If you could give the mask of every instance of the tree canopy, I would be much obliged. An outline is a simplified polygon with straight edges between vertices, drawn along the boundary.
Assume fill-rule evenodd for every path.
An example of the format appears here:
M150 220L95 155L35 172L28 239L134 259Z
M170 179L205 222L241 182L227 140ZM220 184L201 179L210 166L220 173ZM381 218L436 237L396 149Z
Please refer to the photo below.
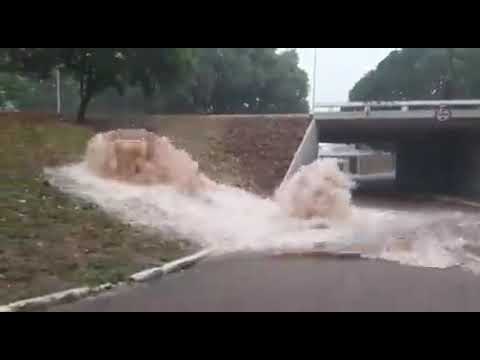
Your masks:
M375 69L371 71L358 81L352 89L349 96L351 101L374 101L448 99L462 99L476 98L480 97L480 48L405 48L391 52Z
M73 80L68 85L68 91L79 91L78 120L83 121L88 104L96 106L109 105L124 108L127 103L136 108L142 106L144 111L152 112L227 113L300 113L308 111L308 76L300 67L297 53L293 50L278 52L276 48L107 48L19 48L9 49L1 48L0 53L0 70L9 74L20 74L23 79L34 79L39 81L51 77L53 70L60 67L63 76ZM0 76L0 90L3 84Z
M301 113L308 112L308 77L305 71L298 66L299 60L297 54L294 50L278 53L275 48L200 48L195 51L193 74L188 81L177 84L176 89L169 94L164 94L164 110L175 112L226 113L292 113L296 112Z
M169 49L159 48L23 48L11 48L2 50L3 70L14 72L45 79L51 76L53 69L58 68L78 82L80 102L77 117L80 122L84 120L88 104L96 96L111 88L115 89L120 95L124 93L126 87L133 85L140 85L144 91L145 95L151 96L159 83L166 83L180 80L182 75L186 75L191 64L192 58L190 49L171 48Z

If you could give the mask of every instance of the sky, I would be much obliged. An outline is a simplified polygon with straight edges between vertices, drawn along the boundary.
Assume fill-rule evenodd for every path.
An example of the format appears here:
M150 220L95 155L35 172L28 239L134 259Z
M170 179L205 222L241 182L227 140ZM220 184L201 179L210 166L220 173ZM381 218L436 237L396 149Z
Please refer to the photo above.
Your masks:
M386 57L394 48L317 48L317 65L316 102L344 102L348 101L348 93L356 82L365 74L369 71L375 69L378 63ZM300 59L300 65L309 75L310 86L312 86L314 57L314 48L296 48ZM310 97L312 93L310 89Z

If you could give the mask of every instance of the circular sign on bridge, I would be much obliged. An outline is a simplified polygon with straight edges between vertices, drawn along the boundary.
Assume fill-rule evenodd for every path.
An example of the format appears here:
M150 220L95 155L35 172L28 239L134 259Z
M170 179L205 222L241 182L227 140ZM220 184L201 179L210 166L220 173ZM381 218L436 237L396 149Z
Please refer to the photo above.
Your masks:
M450 120L452 117L452 113L450 109L448 109L448 107L444 105L442 105L437 109L435 113L436 119L440 122L444 122Z

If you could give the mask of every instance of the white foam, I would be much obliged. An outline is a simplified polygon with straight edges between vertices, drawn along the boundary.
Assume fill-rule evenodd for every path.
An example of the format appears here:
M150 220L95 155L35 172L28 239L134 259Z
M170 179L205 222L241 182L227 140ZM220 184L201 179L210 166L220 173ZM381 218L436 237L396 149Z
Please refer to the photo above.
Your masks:
M108 211L131 223L149 226L162 231L172 231L205 246L212 246L222 252L240 251L305 250L311 249L319 242L343 238L348 232L347 227L326 229L313 229L311 221L291 218L273 201L261 198L240 189L221 185L215 190L192 196L178 192L173 187L160 185L150 186L134 185L100 178L90 173L84 163L71 166L45 170L52 183L67 193L84 198L97 204Z
M214 189L194 196L176 191L173 187L161 185L141 186L97 177L88 170L85 163L45 170L52 183L66 193L84 198L95 203L126 222L149 226L164 232L172 232L206 247L213 247L217 253L242 252L258 252L281 253L311 251L319 248L331 251L355 251L370 259L382 259L414 266L441 268L462 265L474 271L480 271L478 259L464 250L464 245L478 239L463 239L451 233L448 227L442 228L443 223L454 220L460 222L460 218L468 226L478 222L477 217L469 218L461 214L440 213L430 214L419 211L385 211L369 208L353 208L353 215L347 223L330 221L328 229L315 227L316 220L297 219L290 216L273 200L262 198L240 189L221 185Z

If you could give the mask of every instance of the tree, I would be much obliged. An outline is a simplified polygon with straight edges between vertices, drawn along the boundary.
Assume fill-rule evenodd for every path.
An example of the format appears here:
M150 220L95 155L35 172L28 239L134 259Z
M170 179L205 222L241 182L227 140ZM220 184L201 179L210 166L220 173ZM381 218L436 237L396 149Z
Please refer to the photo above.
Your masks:
M26 74L34 75L40 78L47 78L51 76L53 68L61 68L67 74L71 75L79 84L80 103L77 114L78 123L84 121L87 108L92 99L109 88L114 88L121 96L127 86L137 84L141 86L146 96L151 96L159 84L173 82L179 76L188 72L191 60L191 55L189 49L171 49L155 48L150 49L138 48L15 48L7 50L3 61L5 69ZM1 53L5 53L5 48Z
M201 48L196 50L195 63L193 67L193 75L173 92L174 96L166 104L175 104L174 108L178 111L192 111L204 113L223 113L308 112L308 76L298 65L298 55L294 50L278 54L275 48Z
M156 92L161 91L166 93L179 89L178 84L188 80L193 70L195 54L194 49L184 48L130 48L128 50L129 86L141 86L148 105L150 105Z
M354 85L350 93L350 100L355 101L396 100L431 99L442 99L475 98L480 96L480 48L406 48L392 52L380 63L376 69L368 73Z
M264 85L260 92L257 107L260 112L283 113L301 113L308 112L308 103L307 99L308 93L308 76L305 71L301 70L298 65L299 61L298 55L294 49L283 53L278 56L272 66L267 68L266 76L264 80Z
M13 74L5 73L0 73L0 108L4 108L8 105L18 108L20 104L25 98L29 97L30 90L28 86L25 81L17 75Z
M94 104L96 109L112 107L137 111L142 105L144 111L152 112L231 113L251 113L308 112L308 76L299 66L297 53L293 50L280 53L274 48L205 48L187 49L165 48L19 48L17 49L0 49L0 70L14 72L41 80L51 78L53 69L60 67L65 78L72 79L78 84L79 100L77 115L78 121L83 121L89 104Z

